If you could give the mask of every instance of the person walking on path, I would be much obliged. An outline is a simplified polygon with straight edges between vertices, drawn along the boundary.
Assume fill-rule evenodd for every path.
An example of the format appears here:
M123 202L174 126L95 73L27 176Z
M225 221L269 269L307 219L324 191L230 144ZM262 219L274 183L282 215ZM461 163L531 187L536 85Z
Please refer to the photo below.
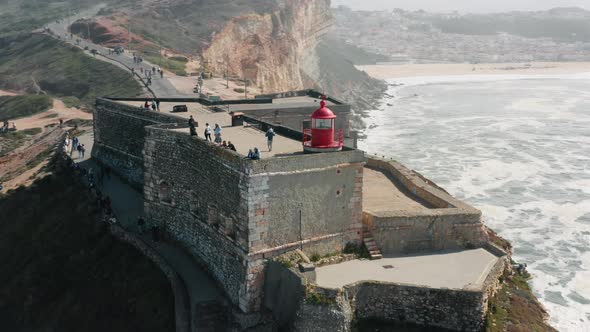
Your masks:
M265 135L267 138L267 143L269 153L271 151L272 151L273 140L276 135L272 127L270 128L269 128Z
M206 125L205 131L204 135L205 133L205 138L206 140L211 142L212 140L211 141L211 136L212 130L209 124L207 122Z
M215 143L220 144L222 143L221 134L221 127L217 124L215 124L214 133L215 139Z
M192 115L191 115L188 121L189 126L190 130L190 135L193 136L197 136L196 127L198 125L194 119Z
M76 152L79 142L79 140L75 135L72 140L72 149L70 151L70 156L72 155L75 150Z

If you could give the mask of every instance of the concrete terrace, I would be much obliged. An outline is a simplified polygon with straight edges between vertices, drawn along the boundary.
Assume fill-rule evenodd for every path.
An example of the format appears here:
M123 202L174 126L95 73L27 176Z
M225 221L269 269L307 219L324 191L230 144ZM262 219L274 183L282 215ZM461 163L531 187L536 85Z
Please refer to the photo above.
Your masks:
M376 212L387 211L412 211L429 210L428 206L422 202L416 197L407 193L407 191L402 188L385 174L383 172L365 167L364 171L363 194L363 209L366 211Z
M329 288L340 288L361 281L373 281L429 287L434 288L444 288L466 290L475 290L480 289L484 286L484 282L490 272L499 259L488 251L480 248L479 249L423 255L384 258L380 260L355 260L343 263L316 268L316 282L319 286Z
M192 115L194 119L198 122L197 132L199 138L204 138L204 131L207 122L213 130L215 124L219 124L222 129L222 140L231 141L235 146L238 153L247 156L249 149L256 147L260 150L263 158L265 158L303 153L302 142L280 135L275 136L273 143L273 152L268 151L265 133L256 127L248 125L233 127L231 125L231 117L226 111L217 112L213 112L201 104L196 102L162 102L160 105L160 112L166 114L171 114L188 119ZM171 113L174 105L186 105L189 112ZM121 101L121 103L138 107L142 107L145 102L131 101ZM172 130L189 134L188 128Z

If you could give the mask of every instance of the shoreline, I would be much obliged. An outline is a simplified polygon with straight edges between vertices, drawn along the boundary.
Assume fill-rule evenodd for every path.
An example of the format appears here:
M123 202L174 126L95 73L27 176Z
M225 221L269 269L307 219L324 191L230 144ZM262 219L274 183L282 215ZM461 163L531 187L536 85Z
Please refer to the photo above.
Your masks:
M356 68L366 73L370 76L374 78L383 80L416 77L482 75L547 75L576 74L590 72L590 62L529 62L527 63L492 63L470 64L466 63L452 64L428 64L370 65L356 66Z

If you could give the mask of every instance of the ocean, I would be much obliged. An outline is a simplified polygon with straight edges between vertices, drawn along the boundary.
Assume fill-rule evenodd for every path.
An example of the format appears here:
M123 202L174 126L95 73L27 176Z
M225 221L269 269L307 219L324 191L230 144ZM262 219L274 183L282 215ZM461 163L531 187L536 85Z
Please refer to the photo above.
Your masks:
M528 270L534 277L531 282L534 292L549 312L551 325L562 331L590 331L590 74L565 76L487 76L423 77L391 80L390 83L403 83L403 86L391 86L381 108L368 113L366 135L358 144L369 153L395 159L418 171L446 189L453 195L482 210L486 224L513 243L515 261L528 264Z

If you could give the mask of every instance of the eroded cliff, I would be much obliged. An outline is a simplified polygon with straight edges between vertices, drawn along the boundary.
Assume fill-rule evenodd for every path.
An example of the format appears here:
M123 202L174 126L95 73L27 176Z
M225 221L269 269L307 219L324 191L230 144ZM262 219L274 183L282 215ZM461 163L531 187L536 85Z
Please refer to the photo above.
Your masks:
M222 31L214 35L210 46L203 53L204 60L213 72L222 73L228 68L231 74L248 79L261 88L266 92L277 92L305 88L305 82L301 72L307 50L315 48L332 23L329 0L297 0L295 1L283 1L273 12L262 14L255 13L236 17L231 19Z

